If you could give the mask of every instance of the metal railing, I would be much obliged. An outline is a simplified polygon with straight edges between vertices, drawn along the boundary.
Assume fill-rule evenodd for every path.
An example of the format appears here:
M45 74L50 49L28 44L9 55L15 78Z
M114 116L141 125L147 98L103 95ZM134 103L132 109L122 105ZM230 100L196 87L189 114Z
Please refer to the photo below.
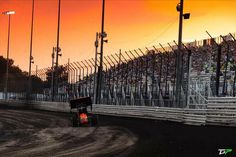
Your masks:
M103 104L131 106L152 106L175 107L183 107L204 104L208 96L216 96L216 76L215 71L217 63L216 53L218 52L212 39L206 39L204 40L184 43L185 47L182 58L183 62L182 69L184 75L182 81L183 81L182 92L182 106L175 106L175 91L176 81L175 74L177 45L173 43L163 44L160 46L147 47L143 49L129 50L104 57L104 70L102 74L102 81L101 85L102 89L101 95ZM94 88L96 83L95 78L95 60L92 58L84 61L74 62L59 66L56 77L52 74L56 67L50 67L42 69L38 69L31 74L36 78L32 80L32 87L31 100L52 101L53 93L53 85L52 81L57 77L58 87L55 91L54 101L67 101L70 99L87 96L94 97ZM228 57L227 61L221 58L220 63L221 67L220 71L221 73L218 92L223 96L235 96L235 73L232 72L236 70L234 66L236 62L229 54L236 54L236 42L232 37L228 36L214 38L215 42L221 45L222 56ZM202 74L210 75L208 80L197 82L187 78L193 74L197 74L193 77L203 79ZM17 76L9 81L13 85L17 85ZM12 86L9 91L13 93L18 93ZM189 104L186 103L188 92L190 96ZM191 63L189 59L189 51L191 51ZM26 93L26 89L22 89L21 93ZM198 88L193 87L196 83ZM228 72L232 74L229 78ZM235 38L235 33L231 35ZM21 98L18 95L16 99ZM36 79L39 79L37 83Z

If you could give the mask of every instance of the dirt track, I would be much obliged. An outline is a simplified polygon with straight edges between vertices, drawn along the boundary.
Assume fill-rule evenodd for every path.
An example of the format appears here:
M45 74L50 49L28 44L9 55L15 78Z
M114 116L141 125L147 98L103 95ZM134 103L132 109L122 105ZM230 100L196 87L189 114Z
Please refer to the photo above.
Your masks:
M229 157L236 157L236 128L211 126L190 126L177 123L162 121L142 119L132 118L126 118L106 116L99 116L99 128L86 127L80 128L72 128L69 119L69 114L40 111L20 110L14 110L0 109L0 156L7 157L17 156L22 157L28 156L32 157L39 156L51 156L98 157L218 157L218 149L230 148L234 150L226 156Z
M124 128L114 126L92 127L72 128L68 116L64 116L50 112L42 112L23 110L14 110L0 109L0 156L8 157L17 156L21 157L30 156L34 157L37 156L53 156L57 157L62 156L74 156L79 157L87 156L85 157L94 156L117 155L121 156L127 153L127 149L134 145L137 139L131 132Z

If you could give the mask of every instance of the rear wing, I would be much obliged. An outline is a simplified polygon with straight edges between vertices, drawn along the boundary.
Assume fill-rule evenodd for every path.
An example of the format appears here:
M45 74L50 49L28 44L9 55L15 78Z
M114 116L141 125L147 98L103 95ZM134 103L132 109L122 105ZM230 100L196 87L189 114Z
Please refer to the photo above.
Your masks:
M86 107L90 106L92 111L92 102L91 97L81 97L83 98L73 99L75 100L70 100L70 108L72 109L82 107Z

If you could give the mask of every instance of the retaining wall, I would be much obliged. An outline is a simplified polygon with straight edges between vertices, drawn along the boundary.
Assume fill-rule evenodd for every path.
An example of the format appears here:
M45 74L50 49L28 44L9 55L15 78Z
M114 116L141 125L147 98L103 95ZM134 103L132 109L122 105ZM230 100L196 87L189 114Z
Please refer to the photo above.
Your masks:
M93 105L93 112L97 114L116 116L132 117L141 118L162 120L178 122L190 125L211 125L232 126L236 126L236 98L209 98L208 103L206 109L200 109L178 108L159 107L139 106L132 106L110 105L105 105L99 104ZM47 102L25 101L21 101L11 100L9 101L0 101L0 106L5 106L17 108L24 108L44 110L50 111L63 112L70 112L69 103L63 102Z

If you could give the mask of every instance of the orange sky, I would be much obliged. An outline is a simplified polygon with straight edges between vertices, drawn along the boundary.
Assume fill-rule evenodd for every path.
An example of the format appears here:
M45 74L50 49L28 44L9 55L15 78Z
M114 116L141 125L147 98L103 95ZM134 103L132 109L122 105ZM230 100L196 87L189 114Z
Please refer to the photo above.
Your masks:
M106 6L105 29L108 35L109 43L104 45L104 51L105 55L117 52L119 49L126 50L148 47L155 45L172 41L177 40L178 28L178 14L175 8L179 0L106 0ZM71 61L78 61L94 57L94 47L95 33L101 29L101 0L61 0L61 25L60 46L62 50L62 56L59 60L60 65L66 63L69 57ZM204 30L208 30L213 36L217 36L221 34L227 34L230 32L236 32L236 11L235 13L236 4L236 0L185 0L184 12L191 12L191 20L184 20L184 29L183 40L186 41L196 39L202 39L208 37ZM35 64L32 66L34 71L37 64L40 69L51 65L51 58L52 47L56 45L57 17L57 0L35 0L35 25L34 30L33 53ZM15 59L15 64L20 66L23 70L28 70L29 47L31 16L31 0L0 0L0 11L15 10L16 14L12 18L10 54L10 58ZM8 16L0 15L0 55L6 56Z

